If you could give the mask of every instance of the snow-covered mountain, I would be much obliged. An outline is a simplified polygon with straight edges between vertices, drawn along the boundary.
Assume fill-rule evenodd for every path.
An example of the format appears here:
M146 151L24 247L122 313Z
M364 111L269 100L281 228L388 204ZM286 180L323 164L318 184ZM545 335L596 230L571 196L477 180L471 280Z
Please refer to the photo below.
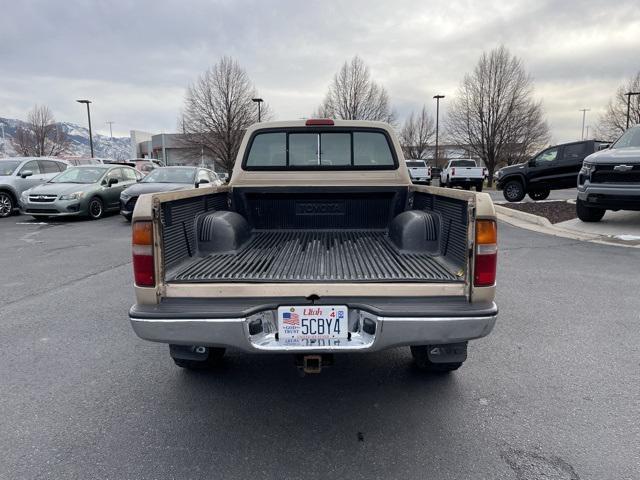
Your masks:
M122 160L131 157L131 141L129 137L111 137L98 134L93 132L94 156L102 158L110 158ZM58 122L57 125L62 131L66 132L70 141L69 149L63 155L74 156L90 156L89 132L87 128L68 122ZM5 140L3 145L0 129L0 156L17 156L11 141L22 121L15 119L9 119L0 117L0 123L4 128L4 134Z

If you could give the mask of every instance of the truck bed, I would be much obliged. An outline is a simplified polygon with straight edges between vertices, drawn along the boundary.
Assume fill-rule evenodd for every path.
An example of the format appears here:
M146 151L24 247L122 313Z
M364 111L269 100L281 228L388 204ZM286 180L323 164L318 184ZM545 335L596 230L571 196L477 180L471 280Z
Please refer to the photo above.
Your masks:
M386 230L264 230L254 231L249 242L236 252L213 253L201 258L196 258L177 269L167 280L174 282L262 282L321 281L344 282L392 282L396 281L429 282L450 282L460 280L452 266L448 266L443 257L425 253L403 252L393 244Z

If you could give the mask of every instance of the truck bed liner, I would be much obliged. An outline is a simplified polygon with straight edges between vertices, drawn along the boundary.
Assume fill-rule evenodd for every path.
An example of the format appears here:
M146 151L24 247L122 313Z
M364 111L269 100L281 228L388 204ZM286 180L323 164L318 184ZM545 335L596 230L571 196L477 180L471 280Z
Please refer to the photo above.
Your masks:
M462 281L446 265L442 258L425 253L400 252L389 238L386 230L256 230L249 241L239 251L212 254L191 260L176 269L166 278L170 282L287 282L292 281L389 282L399 281L422 282L443 282Z

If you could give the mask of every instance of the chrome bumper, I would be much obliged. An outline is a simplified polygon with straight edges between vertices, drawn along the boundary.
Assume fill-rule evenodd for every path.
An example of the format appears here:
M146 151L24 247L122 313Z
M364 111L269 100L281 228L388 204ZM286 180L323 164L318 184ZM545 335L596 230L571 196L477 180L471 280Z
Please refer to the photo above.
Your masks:
M284 344L277 339L273 314L265 321L264 312L244 318L169 318L155 319L130 317L131 324L135 332L140 338L151 341L173 344L233 348L252 353L263 352L283 353L288 352L334 352L377 351L400 346L456 343L483 337L491 333L497 318L497 306L494 314L481 316L447 317L386 317L373 315L363 311L358 312L360 320L356 322L349 339L333 345L311 344ZM249 325L256 322L259 317L263 324L262 332L251 334ZM368 328L363 328L365 319L369 322ZM371 328L371 321L375 327Z

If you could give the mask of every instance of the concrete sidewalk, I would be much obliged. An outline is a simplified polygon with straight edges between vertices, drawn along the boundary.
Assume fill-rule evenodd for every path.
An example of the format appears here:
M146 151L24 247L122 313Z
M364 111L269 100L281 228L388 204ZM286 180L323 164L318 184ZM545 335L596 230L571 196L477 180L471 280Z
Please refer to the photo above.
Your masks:
M554 226L582 233L610 236L622 240L640 240L640 212L632 211L622 211L614 212L608 210L601 221L591 223L583 222L577 218L555 224Z

